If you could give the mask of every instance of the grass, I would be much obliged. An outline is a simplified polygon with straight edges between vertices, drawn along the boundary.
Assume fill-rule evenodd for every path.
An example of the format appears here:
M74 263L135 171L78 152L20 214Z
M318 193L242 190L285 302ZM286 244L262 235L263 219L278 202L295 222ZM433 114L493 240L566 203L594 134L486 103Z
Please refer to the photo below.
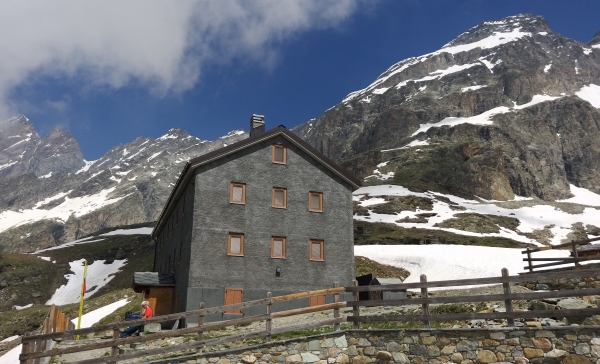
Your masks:
M376 276L380 278L398 278L402 280L406 279L411 273L404 269L395 267L388 265L378 263L365 257L359 256L355 256L355 271L357 276L365 275L371 273L375 273Z
M432 244L461 245L469 245L510 248L525 248L529 245L510 239L501 237L477 237L460 235L440 230L434 230L410 228L404 228L393 224L381 223L377 222L373 223L354 220L354 245L389 245L404 244L409 245Z

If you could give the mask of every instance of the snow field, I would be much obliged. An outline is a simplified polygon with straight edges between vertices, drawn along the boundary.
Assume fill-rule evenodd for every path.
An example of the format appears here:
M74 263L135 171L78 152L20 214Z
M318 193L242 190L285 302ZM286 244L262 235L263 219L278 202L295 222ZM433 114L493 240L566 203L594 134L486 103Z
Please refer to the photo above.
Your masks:
M54 219L64 222L73 214L78 217L119 201L128 196L123 196L115 198L109 198L108 195L114 191L115 187L103 190L94 195L72 198L65 197L65 201L58 205L48 210L40 208L43 204L62 197L66 196L68 192L58 194L43 201L38 203L34 208L25 210L14 211L6 210L0 213L0 232L10 229L9 228L46 219L50 220Z
M494 201L467 200L456 196L430 192L420 193L413 192L401 186L391 185L361 187L353 193L353 200L358 202L360 206L367 207L386 202L384 196L416 196L431 199L433 203L433 210L403 211L397 214L377 214L370 210L370 216L363 216L355 215L354 218L359 221L391 223L406 228L422 228L446 231L462 235L485 237L497 236L535 245L540 245L537 241L518 234L514 231L500 227L500 233L478 233L448 228L435 227L435 225L453 217L457 214L464 213L488 214L515 218L521 221L517 229L523 233L532 232L550 225L554 225L550 230L554 235L551 240L551 244L559 244L571 231L571 225L578 222L585 224L598 224L599 211L592 207L585 207L581 214L570 214L549 205L541 205L528 206L512 209L498 206ZM575 197L560 202L578 203L588 206L600 206L600 196L588 190L571 186L571 192ZM427 223L401 223L395 222L406 217L413 218L418 214L424 212L434 212L438 215L428 218ZM464 207L467 210L461 211L452 210L447 202L436 199L436 195L447 198L454 204ZM514 200L523 200L521 196Z
M419 282L422 274L426 275L428 281L452 280L472 278L497 277L501 275L501 268L507 268L510 275L515 275L526 270L522 268L527 264L521 260L523 259L522 249L515 249L477 246L449 245L433 245L359 245L354 247L354 256L363 256L380 263L405 269L410 272L410 276L403 282L408 283ZM562 250L547 250L535 254L539 258L562 257L568 256L569 252Z

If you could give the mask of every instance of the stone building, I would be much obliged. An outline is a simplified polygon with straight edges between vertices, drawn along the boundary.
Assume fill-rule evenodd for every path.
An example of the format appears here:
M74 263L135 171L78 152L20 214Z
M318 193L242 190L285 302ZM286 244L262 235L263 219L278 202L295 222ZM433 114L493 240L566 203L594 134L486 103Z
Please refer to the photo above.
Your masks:
M153 300L157 306L170 306L166 311L177 312L197 309L201 301L210 307L264 298L269 291L276 295L333 287L334 282L351 286L354 274L352 191L359 187L360 181L291 132L282 126L265 131L263 116L254 115L251 120L251 130L248 138L196 158L187 163L173 189L152 233L156 244L154 272L173 275L171 302L166 299ZM321 297L275 304L273 310L279 310L325 303ZM265 313L249 308L225 314L214 314L206 317L207 321L221 320L232 315Z

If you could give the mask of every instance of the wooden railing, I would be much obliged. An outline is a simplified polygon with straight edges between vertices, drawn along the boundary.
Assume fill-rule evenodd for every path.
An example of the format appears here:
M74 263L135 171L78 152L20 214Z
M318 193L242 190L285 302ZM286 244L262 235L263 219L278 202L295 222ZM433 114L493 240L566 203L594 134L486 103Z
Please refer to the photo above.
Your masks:
M75 362L79 364L104 363L162 354L191 351L196 353L203 347L254 338L264 337L267 342L271 341L272 335L322 326L333 325L334 330L339 330L342 322L352 322L357 330L362 322L387 321L421 321L425 328L430 328L430 321L441 321L487 319L506 319L508 326L515 326L515 320L520 318L588 316L600 314L600 308L559 310L519 311L513 310L513 301L552 298L600 295L600 288L579 289L541 292L511 293L510 283L526 282L541 279L585 277L600 275L600 269L593 269L555 273L534 274L509 276L507 270L503 268L501 276L497 277L427 282L426 276L422 275L420 282L389 285L359 286L339 287L274 297L269 294L263 299L216 307L204 308L204 304L200 303L200 309L196 310L144 319L120 322L118 317L110 324L75 330L23 337L23 352L20 357L21 363L29 363L38 358L61 355L104 348L112 348L110 355ZM119 338L119 330L129 326L166 322L198 316L198 326L160 332L137 337ZM429 309L432 304L486 302L500 301L505 303L506 312L478 313L459 313L431 314ZM42 340L53 340L94 333L102 333L112 330L113 338L91 343L84 342L80 345L37 352L31 352L26 349L31 343ZM503 294L442 297L429 297L429 288L444 288L492 284L503 284ZM122 345L143 343L160 339L177 337L196 334L196 340L181 344L120 354L118 348ZM292 300L321 295L334 295L333 303L272 313L272 304ZM404 289L421 289L421 298L359 301L359 292L398 290ZM360 307L415 305L421 305L422 314L402 315L360 315ZM265 306L264 314L249 316L218 322L204 323L204 315L258 306ZM287 317L333 309L333 317L311 322L304 322L282 327L272 327L272 319ZM264 322L264 329L207 339L204 335L207 331L240 325L250 324L256 322ZM339 302L339 296L341 292L353 293L355 300L347 302ZM340 308L352 307L352 314L348 316L340 316Z
M527 248L527 250L522 251L522 254L527 254L527 257L522 259L529 264L523 268L529 271L529 273L533 273L537 269L569 264L574 264L575 266L579 266L580 262L587 261L600 260L600 256L579 257L577 248L587 245L592 242L600 240L600 237L595 238L571 242L557 245L535 248ZM538 252L556 249L562 249L566 251L570 246L571 257L566 257L558 258L560 257L544 258L533 258L531 254ZM534 265L533 262L550 262L548 263L538 264Z
M144 319L121 321L119 316L115 317L115 323L80 329L37 335L26 336L22 337L23 347L19 362L29 364L41 358L87 351L104 348L111 348L111 355L75 362L81 364L104 363L155 355L193 350L197 351L206 346L260 337L265 337L266 341L270 341L272 335L298 330L329 325L334 325L335 330L339 330L339 324L346 321L346 317L340 317L339 310L346 306L346 302L339 302L339 293L344 291L344 286L274 297L269 293L267 298L263 299L209 308L204 308L204 304L200 303L200 309L196 310ZM119 338L119 331L129 326L146 325L152 323L168 322L198 316L198 326L133 337ZM99 342L85 343L75 346L39 351L31 351L34 342L70 338L77 335L85 335L95 333L103 333L107 331L113 331L112 339L103 340ZM197 334L197 339L184 344L140 351L131 353L119 354L119 345L137 344L160 339L178 337L190 334ZM322 295L333 295L334 303L285 311L271 312L273 303ZM334 318L297 324L284 327L272 328L272 319L328 310L334 309ZM204 315L252 307L265 306L265 314L249 316L220 322L204 323ZM266 330L262 330L210 339L205 339L204 335L207 331L247 324L264 321Z
M348 321L354 322L354 328L359 328L359 322L392 321L421 321L425 328L430 328L430 321L475 320L480 319L484 320L507 319L509 326L515 327L515 319L522 318L551 317L591 316L600 314L600 308L554 310L518 311L513 311L513 300L534 300L547 298L576 297L600 294L600 288L520 293L511 293L510 283L526 282L545 279L587 277L600 274L600 269L593 269L577 271L509 276L506 268L503 268L501 276L497 277L455 280L427 282L426 276L422 274L420 282L376 286L346 287L347 291L354 292L356 298L358 292L409 289L421 289L421 297L389 300L363 301L355 300L347 303L348 307L353 307L353 315L348 317ZM430 314L429 309L430 305L435 304L488 302L504 301L506 312L481 313L474 312L466 313ZM492 284L503 284L503 294L441 297L429 297L428 288L443 288ZM381 315L361 316L359 306L395 306L421 304L423 313L412 315Z
M61 311L58 307L53 304L51 307L42 327L42 335L71 330L75 329L75 325L72 323L70 318ZM23 338L23 346L22 353L26 353L43 352L47 350L48 339L30 340ZM39 364L39 359L32 360L32 364Z

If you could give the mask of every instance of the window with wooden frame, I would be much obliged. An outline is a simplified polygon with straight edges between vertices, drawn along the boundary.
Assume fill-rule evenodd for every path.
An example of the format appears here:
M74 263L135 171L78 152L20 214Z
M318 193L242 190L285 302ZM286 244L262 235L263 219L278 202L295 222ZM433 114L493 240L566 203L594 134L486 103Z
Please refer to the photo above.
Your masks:
M242 183L232 182L230 184L230 203L239 204L245 204L246 192L246 184Z
M309 191L309 211L316 212L322 212L323 210L323 193L321 192L315 192L311 191L310 193Z
M272 190L272 207L279 208L286 208L287 206L287 189L283 188L274 187Z
M324 241L322 240L311 239L310 242L310 248L309 246L310 254L310 260L323 261L324 259Z
M275 236L271 238L271 258L286 258L286 238L284 237Z
M226 288L225 290L224 305L229 305L243 302L243 289L238 289ZM236 309L225 311L226 314L242 314L242 309L240 308L241 309Z
M238 233L229 233L228 238L228 247L227 254L230 255L239 256L243 256L244 244L244 234Z
M282 164L286 164L287 160L287 149L285 145L281 144L273 144L272 147L272 161L273 163Z

